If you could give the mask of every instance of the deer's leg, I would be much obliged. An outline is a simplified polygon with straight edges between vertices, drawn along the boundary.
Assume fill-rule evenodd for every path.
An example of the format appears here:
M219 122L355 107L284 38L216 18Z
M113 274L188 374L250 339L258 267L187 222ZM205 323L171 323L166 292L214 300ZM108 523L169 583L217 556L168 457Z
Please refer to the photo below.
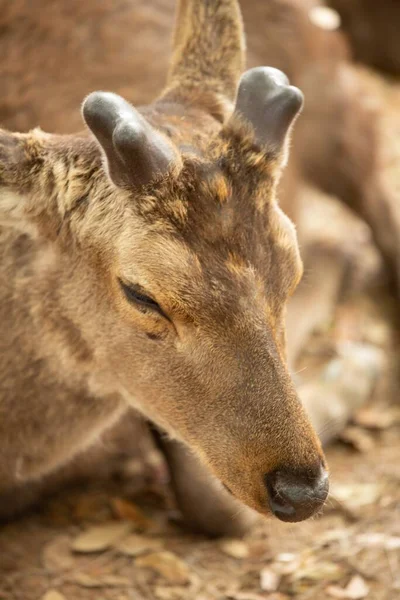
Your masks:
M10 482L6 487L0 486L0 521L13 518L40 503L47 497L72 484L89 482L93 480L106 482L113 478L124 481L124 487L129 483L129 493L139 490L145 485L145 481L149 478L154 478L154 441L145 422L135 411L131 410L125 413L124 417L98 438L97 442L55 470L35 480Z
M182 513L185 523L193 530L213 537L220 536L243 536L254 521L255 513L237 501L208 470L186 446L179 442L164 438L155 431L156 439L167 461L170 471L171 481L178 507Z

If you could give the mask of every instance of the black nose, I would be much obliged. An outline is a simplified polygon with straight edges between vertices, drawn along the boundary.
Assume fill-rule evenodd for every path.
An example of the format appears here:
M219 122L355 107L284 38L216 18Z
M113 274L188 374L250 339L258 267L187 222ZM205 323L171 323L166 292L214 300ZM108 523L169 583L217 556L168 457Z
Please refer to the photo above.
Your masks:
M282 468L266 475L265 480L269 498L269 503L271 511L278 519L288 522L296 522L304 520L310 517L321 508L327 498L329 487L328 473L321 465L315 469L305 470L290 470Z

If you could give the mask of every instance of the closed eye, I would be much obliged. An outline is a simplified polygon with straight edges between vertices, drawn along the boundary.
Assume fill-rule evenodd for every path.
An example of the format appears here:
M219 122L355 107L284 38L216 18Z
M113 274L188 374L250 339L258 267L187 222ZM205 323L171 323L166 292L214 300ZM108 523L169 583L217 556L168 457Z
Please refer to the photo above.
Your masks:
M154 299L147 295L142 291L141 287L135 284L128 284L119 279L119 283L123 292L125 296L129 302L136 305L140 310L145 311L150 310L158 312L162 317L168 318L163 311L159 305Z

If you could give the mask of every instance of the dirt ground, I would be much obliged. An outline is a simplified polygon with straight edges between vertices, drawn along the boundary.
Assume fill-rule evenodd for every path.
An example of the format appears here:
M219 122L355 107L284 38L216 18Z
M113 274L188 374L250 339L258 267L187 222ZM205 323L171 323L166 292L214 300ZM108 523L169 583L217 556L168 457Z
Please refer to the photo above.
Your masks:
M34 512L0 529L0 600L286 600L293 597L300 600L322 600L332 598L393 600L400 598L400 407L398 397L398 350L399 346L398 303L386 288L379 261L368 244L362 269L354 268L334 317L311 341L300 363L298 377L319 382L321 391L327 386L326 373L332 357L332 348L342 342L367 343L381 350L385 362L368 404L360 409L340 439L327 450L332 482L330 498L321 515L310 521L294 525L260 520L245 540L211 540L189 534L174 519L167 487L160 482L144 481L134 462L130 462L123 478L87 482L62 490ZM382 168L384 176L394 193L400 193L400 85L383 79L372 73L359 71L385 104L382 132L384 147ZM328 200L329 210L335 212L338 206ZM361 237L364 226L358 225Z

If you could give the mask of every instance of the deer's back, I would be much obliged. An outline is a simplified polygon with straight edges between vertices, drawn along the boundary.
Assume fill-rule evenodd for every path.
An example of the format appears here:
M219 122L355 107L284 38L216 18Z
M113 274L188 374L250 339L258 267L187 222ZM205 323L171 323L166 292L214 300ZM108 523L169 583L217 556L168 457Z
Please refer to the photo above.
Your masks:
M79 0L40 0L34 3L29 0L0 0L0 37L2 49L0 72L3 93L0 102L0 123L10 129L25 131L37 125L48 131L71 133L80 129L81 123L79 108L84 96L96 89L104 89L120 93L135 104L147 103L155 97L164 84L169 61L175 4L175 0L104 0L84 3ZM317 60L328 68L329 63L335 62L343 49L337 38L319 30L311 24L300 0L272 0L268 2L246 0L241 3L246 27L250 66L264 64L280 68L297 84L301 83L304 71L311 61Z

